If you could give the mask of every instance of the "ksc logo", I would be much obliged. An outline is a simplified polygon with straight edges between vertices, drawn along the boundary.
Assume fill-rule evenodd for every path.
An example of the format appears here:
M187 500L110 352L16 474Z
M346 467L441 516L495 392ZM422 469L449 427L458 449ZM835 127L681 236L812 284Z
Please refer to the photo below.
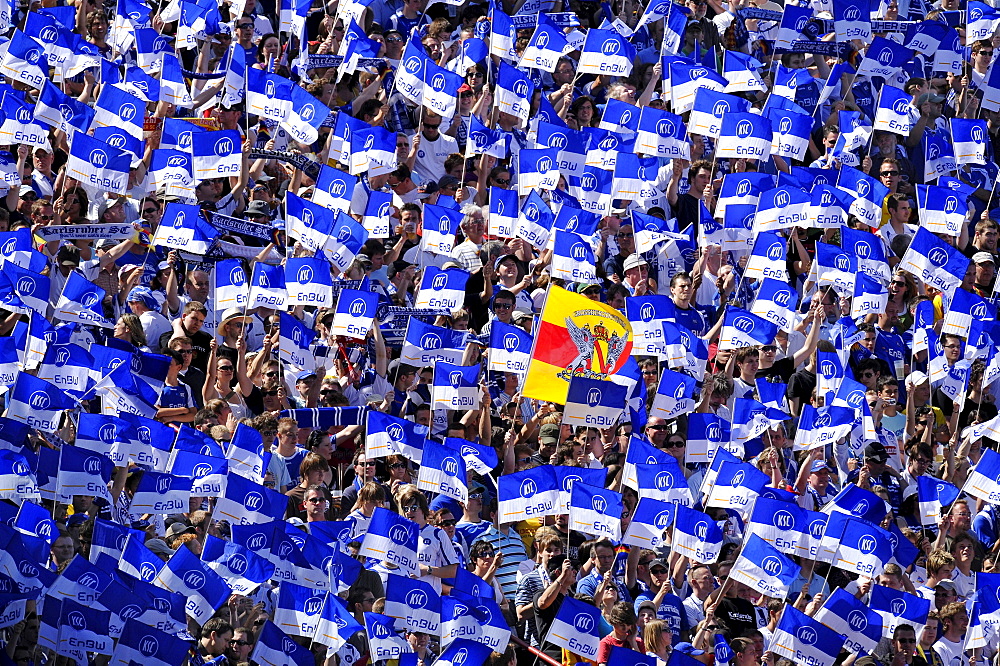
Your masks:
M587 248L584 244L580 243L575 243L571 248L570 253L571 257L576 261L581 262L587 260Z
M748 120L740 120L737 124L736 129L736 133L739 138L744 139L750 136L753 128L752 123Z
M538 492L537 485L533 479L527 478L521 482L519 490L521 497L528 498L532 496Z
M794 522L794 518L790 512L786 510L780 510L775 513L773 521L774 526L783 529L787 530L792 528Z
M599 406L601 403L602 393L599 388L593 388L588 391L587 398L587 403L589 407L593 408Z
M457 460L453 457L448 456L441 460L441 470L447 475L453 477L458 476L459 468Z
M595 495L592 499L592 507L595 512L602 514L604 514L607 509L607 500L603 496L599 495Z
M206 584L206 577L201 571L190 571L185 574L182 580L186 586L193 590L199 590Z
M29 406L38 410L47 410L51 403L50 397L44 391L37 391L32 393L28 401Z
M752 332L754 328L754 321L748 317L743 316L735 318L733 326L738 330L748 334Z
M796 637L806 645L814 645L818 639L818 634L814 628L806 626L802 626L797 629L796 633Z
M395 543L401 545L408 543L410 539L410 531L405 525L394 525L389 531L389 538Z
M589 614L581 613L575 616L573 623L574 628L581 633L590 633L594 627L594 620Z
M428 596L423 590L413 590L406 595L405 600L406 605L413 609L422 609L426 607L429 601Z
M296 277L297 282L304 285L310 283L314 276L314 272L311 266L305 265L298 270Z
M768 574L773 576L779 574L781 571L781 563L779 559L772 556L764 557L761 568Z
M107 153L100 149L95 149L90 152L89 161L94 167L101 168L105 168L109 162Z
M619 54L622 45L615 39L608 39L602 44L601 51L604 56L613 56Z
M228 137L224 137L217 140L214 147L214 151L217 156L223 157L230 156L234 151L234 143L232 139Z
M929 261L936 267L941 267L947 264L949 258L948 253L944 248L936 247L931 250L928 254Z

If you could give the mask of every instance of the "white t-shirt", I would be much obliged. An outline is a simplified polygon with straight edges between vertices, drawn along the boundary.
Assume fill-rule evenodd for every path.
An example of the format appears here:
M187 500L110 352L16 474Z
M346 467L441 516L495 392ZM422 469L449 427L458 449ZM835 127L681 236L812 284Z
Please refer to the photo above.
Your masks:
M155 353L160 353L160 338L164 333L172 332L172 327L170 321L160 313L149 310L138 316L149 347Z
M964 650L964 644L961 642L953 642L942 636L932 647L937 652L945 666L969 666L969 659Z
M458 152L458 145L456 139L440 133L438 139L430 142L423 134L421 136L413 171L420 175L424 180L437 180L444 175L444 164L447 157L452 154Z
M427 524L420 530L417 552L418 563L429 567L436 568L459 563L455 547L442 528ZM420 580L430 584L439 594L442 589L442 579L433 575L420 576Z

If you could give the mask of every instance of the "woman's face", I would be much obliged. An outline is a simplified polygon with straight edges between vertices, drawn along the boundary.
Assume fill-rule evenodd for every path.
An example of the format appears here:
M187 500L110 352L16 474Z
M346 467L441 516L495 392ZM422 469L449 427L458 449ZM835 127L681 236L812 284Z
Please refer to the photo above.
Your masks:
M593 118L594 112L593 104L588 101L581 104L576 111L576 117L581 125L586 125L590 123Z
M280 51L280 47L279 40L274 36L268 38L260 47L266 61L268 57L272 57L277 58Z
M332 445L329 437L323 437L320 442L313 450L322 457L327 460L331 457L332 451Z
M114 335L116 338L123 339L128 335L128 329L123 320L119 319L115 324L114 329Z

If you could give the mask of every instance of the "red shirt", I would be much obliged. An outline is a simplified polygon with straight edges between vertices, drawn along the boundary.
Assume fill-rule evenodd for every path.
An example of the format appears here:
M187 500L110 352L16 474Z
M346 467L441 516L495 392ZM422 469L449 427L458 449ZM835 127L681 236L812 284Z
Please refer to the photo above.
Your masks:
M606 664L609 660L612 647L619 647L629 649L633 649L628 645L627 641L623 641L616 638L613 632L603 638L600 643L596 659L597 664ZM642 638L636 637L636 643L639 650L640 654L645 654L645 650Z

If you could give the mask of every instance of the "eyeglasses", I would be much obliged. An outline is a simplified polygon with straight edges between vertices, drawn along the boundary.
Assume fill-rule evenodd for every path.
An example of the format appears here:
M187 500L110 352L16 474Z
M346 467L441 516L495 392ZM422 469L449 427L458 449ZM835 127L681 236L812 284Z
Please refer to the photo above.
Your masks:
M405 149L410 148L408 144L404 142L400 143L397 143L397 150L401 149ZM393 186L397 186L401 183L397 182L395 185L389 184Z
M142 215L151 215L156 213L158 209L154 208L144 208L142 211Z
M237 28L242 29L252 29L254 24L250 23L241 23L237 25Z
M950 345L944 345L943 348L948 349L961 349L960 345L952 344Z
M404 40L400 37L386 37L385 40L386 42L393 43L401 42Z
M485 74L484 72L471 72L466 75L467 78L484 78Z
M234 645L242 647L250 645L249 641L241 640L234 639L227 642L230 646Z
M494 310L509 310L513 308L513 304L507 303L494 303Z
M218 371L223 372L233 372L234 370L234 366L230 365L226 365L228 366L220 366L218 367Z
M630 232L620 232L616 234L616 238L622 239L631 238L635 235L634 234Z
M880 176L886 177L887 176L898 176L900 172L896 170L891 170L889 171L882 171L880 172Z
M679 441L676 440L672 441L668 441L664 444L666 448L684 448L686 445L686 441Z
M645 370L641 373L645 376L656 376L657 374L658 373L654 370Z
M272 371L264 373L265 377L278 377L280 372L276 371Z
M994 52L993 51L989 51L981 50L983 51L979 51L977 55L983 56L992 57L992 56Z
M273 389L273 390L264 391L261 393L265 396L267 396L272 397L278 395L279 391L277 389Z
M54 215L48 215L38 214L37 217L43 220L47 220L50 221L54 219Z
M432 124L424 123L424 128L429 129L437 129L440 127L440 123L434 124Z
M191 355L195 352L191 349L180 349L182 350L177 350L179 354L186 355Z
M394 463L387 466L392 470L404 469L406 468L406 464L402 463Z
M494 178L494 182L501 185L506 185L510 184L510 179L508 178Z
M770 353L772 354L777 352L777 346L773 345L766 345L761 348L762 353Z
M895 286L906 287L906 282L901 280L893 280L890 284Z
M328 501L324 498L314 497L304 500L307 502L314 504L326 503Z
M376 465L375 461L367 461L365 462L359 462L358 461L357 466L371 467L375 467Z
M464 92L459 96L462 98L470 98L474 97L474 93L470 91L466 91L468 92Z

